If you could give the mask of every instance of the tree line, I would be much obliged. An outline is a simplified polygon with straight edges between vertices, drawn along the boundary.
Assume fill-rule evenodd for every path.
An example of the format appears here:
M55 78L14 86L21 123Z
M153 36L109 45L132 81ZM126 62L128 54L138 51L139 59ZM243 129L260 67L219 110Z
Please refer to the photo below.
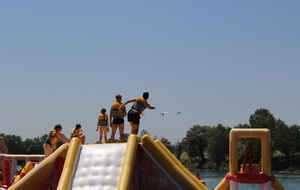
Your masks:
M224 125L220 124L212 127L210 126L205 126L195 125L187 131L186 137L182 141L175 144L175 154L179 160L183 152L187 152L189 160L197 160L197 168L218 169L228 169L229 157L229 135L232 128L223 126ZM270 130L271 136L272 170L285 170L290 167L294 166L299 167L300 165L300 126L296 125L287 126L284 121L275 118L271 112L267 109L257 109L249 118L249 124L239 124L233 128L266 128ZM238 146L239 164L243 161L244 150L249 143L252 143L255 151L253 163L261 163L261 145L260 139L254 138L240 138L238 142Z
M188 130L185 137L179 142L172 144L167 138L161 137L160 141L187 167L211 169L219 170L220 169L228 170L229 148L229 133L232 128L221 124L216 125L218 126L207 126L195 125ZM300 126L296 125L287 126L284 121L275 118L271 112L267 109L257 109L249 118L249 124L239 124L233 128L268 128L271 132L272 170L284 170L292 166L300 166ZM47 137L47 134L31 139L27 139L23 142L21 137L16 135L6 135L0 132L0 136L4 137L10 154L43 154L42 144ZM260 139L250 138L242 138L238 140L239 163L242 163L244 148L251 142L255 150L253 163L260 163L261 154ZM142 130L139 136L140 139L144 134L149 134L147 130ZM129 135L130 134L125 134L125 143ZM58 147L61 145L59 142Z

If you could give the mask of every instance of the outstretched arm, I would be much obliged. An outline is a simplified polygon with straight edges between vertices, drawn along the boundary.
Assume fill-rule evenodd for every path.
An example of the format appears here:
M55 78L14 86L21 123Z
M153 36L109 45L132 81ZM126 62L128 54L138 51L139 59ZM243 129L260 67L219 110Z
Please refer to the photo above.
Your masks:
M55 134L59 139L61 142L70 142L68 138L67 138L61 133L55 133Z
M121 105L119 109L123 109L121 108L123 107L129 103L134 102L138 99L137 98L133 98L135 99L128 100L124 103Z
M148 104L147 108L150 109L155 109L157 107L151 106Z
M126 107L123 107L122 113L123 111L123 117L126 117L127 113L126 111Z

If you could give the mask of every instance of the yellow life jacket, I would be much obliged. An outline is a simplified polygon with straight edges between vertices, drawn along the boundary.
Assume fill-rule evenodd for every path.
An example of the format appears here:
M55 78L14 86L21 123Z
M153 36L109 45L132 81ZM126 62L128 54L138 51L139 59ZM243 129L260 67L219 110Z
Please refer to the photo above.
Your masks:
M147 108L148 104L148 103L143 97L139 97L134 103L132 107L132 109L133 109L137 110L140 114Z
M56 144L59 139L54 135L52 133L57 131L54 129L52 130L51 130L47 138L49 139L49 141L52 145Z
M111 107L112 113L112 117L115 118L123 118L123 112L119 110L119 109L122 104L121 102L117 102L117 101L113 103Z
M100 114L98 118L98 125L103 126L108 125L108 115L106 114Z
M75 127L71 130L71 134L70 138L75 137L79 134L79 132L83 131L80 129L76 129L76 127Z

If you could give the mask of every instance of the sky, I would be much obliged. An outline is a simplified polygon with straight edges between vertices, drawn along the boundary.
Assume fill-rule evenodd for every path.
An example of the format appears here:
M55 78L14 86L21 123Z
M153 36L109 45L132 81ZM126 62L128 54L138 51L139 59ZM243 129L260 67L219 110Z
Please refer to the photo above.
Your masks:
M141 117L140 130L147 130L150 135L159 139L163 137L174 143L181 141L192 126L199 125L234 127L239 124L249 123L249 116L261 108L268 109L276 119L280 119L288 125L300 125L299 114L300 100L300 35L300 0L282 1L231 1L211 1L205 0L177 1L158 0L150 1L100 1L96 0L80 1L40 1L36 0L28 1L0 1L0 115L1 133L8 135L20 135L22 139L38 137L48 133L58 122L62 125L64 135L69 136L72 128L79 122L82 126L83 132L87 137L87 143L94 143L99 139L99 133L95 131L100 109L104 107L109 111L111 105L115 100L115 95L121 94L124 101L139 97L146 91L150 93L148 101L151 106L156 106L155 110L145 110L145 115ZM130 124L125 119L125 133L130 133ZM170 116L161 116L161 112L169 112ZM132 104L126 106L128 111ZM115 138L119 138L118 131Z

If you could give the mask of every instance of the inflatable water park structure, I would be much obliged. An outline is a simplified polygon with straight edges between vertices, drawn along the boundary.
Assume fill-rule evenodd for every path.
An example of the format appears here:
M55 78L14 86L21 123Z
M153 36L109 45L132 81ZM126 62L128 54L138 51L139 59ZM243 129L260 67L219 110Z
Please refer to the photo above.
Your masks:
M0 184L0 190L3 189L7 189L11 184L17 171L17 165L18 161L21 161L25 163L39 163L43 160L44 156L45 155L35 155L31 154L31 155L12 154L8 154L8 149L6 145L5 141L3 137L0 137L0 169L2 169L2 184ZM32 162L35 161L37 162Z
M70 144L65 144L61 146L47 158L40 162L27 162L21 173L11 185L13 173L17 172L13 165L14 156L7 154L7 149L1 152L0 159L4 168L4 180L6 184L2 188L10 190L22 190L26 189L35 190L47 190L52 187L53 190L81 190L116 189L120 190L129 189L171 189L208 190L208 188L182 165L170 151L158 140L154 140L148 135L143 136L139 144L137 135L130 135L126 143L92 144L81 145L79 138L72 138ZM237 190L239 183L251 183L262 184L262 190L270 190L272 188L276 190L285 190L271 172L271 152L270 133L268 129L232 129L230 133L230 171L214 190ZM251 165L257 168L251 173L238 173L238 138L261 138L262 158L261 172L259 172L259 167ZM1 150L7 147L0 140ZM28 155L27 160L30 160L30 155Z
M271 172L271 140L270 131L267 129L252 129L246 128L248 129L233 129L230 131L229 150L229 173L225 177L214 190L226 190L230 188L230 190L238 190L238 183L262 184L262 190L270 190L272 186L272 188L276 190L282 190L286 189L282 186ZM245 171L238 172L238 138L259 138L261 141L261 166L257 164L252 164L252 173L249 173L250 169L247 163ZM261 172L259 169L261 168Z

